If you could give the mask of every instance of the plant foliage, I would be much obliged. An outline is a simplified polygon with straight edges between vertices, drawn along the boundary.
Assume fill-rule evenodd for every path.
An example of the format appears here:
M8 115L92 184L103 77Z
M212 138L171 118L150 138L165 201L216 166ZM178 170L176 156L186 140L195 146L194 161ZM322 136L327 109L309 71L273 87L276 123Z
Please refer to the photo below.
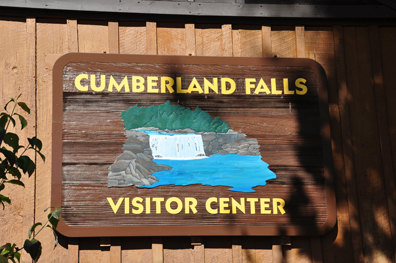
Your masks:
M179 105L172 105L169 100L165 103L157 106L143 107L138 107L138 104L121 113L121 117L124 121L124 127L127 129L131 129L143 127L155 127L161 129L167 129L172 130L189 128L198 132L203 131L211 131L223 133L227 132L230 128L227 123L219 118L213 118L206 112L198 107L196 107L194 111Z
M36 164L26 153L29 151L35 151L45 162L45 156L41 153L42 147L42 143L37 137L28 138L26 146L20 144L19 135L8 131L12 127L16 130L18 119L20 124L20 129L23 130L27 125L26 119L15 111L19 108L29 114L31 109L23 102L18 101L21 95L16 98L11 98L4 108L5 111L0 114L0 192L5 189L7 184L12 184L24 187L24 183L21 180L22 175L27 174L29 178L34 172L36 168ZM61 208L54 209L56 210L51 209L48 215L48 220L44 225L41 223L35 223L29 230L28 237L25 241L23 247L19 248L15 244L7 243L4 245L0 246L0 263L20 261L21 256L20 252L23 248L31 257L33 262L37 262L41 254L42 248L41 243L34 238L46 227L52 229L55 237L55 247L58 243L58 238L55 230L60 218ZM11 199L7 196L0 194L0 203L4 210L6 204L11 205ZM35 229L41 225L40 229L36 234ZM8 110L8 106L12 106L12 111ZM48 207L45 212L49 209Z

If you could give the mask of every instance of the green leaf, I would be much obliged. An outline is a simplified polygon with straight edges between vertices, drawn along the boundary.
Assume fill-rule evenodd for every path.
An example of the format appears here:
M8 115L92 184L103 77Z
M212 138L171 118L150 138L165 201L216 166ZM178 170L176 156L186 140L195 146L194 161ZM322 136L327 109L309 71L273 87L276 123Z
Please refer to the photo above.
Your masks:
M45 163L45 157L41 152L37 151L37 152L40 156Z
M28 176L30 177L34 172L36 168L36 167L35 163L31 160L30 160L28 168Z
M13 166L14 165L16 161L16 157L14 153L8 150L3 147L0 150L1 154L2 152L5 157L6 157L7 161L10 165L11 166Z
M21 254L19 252L15 252L17 253L14 253L15 258L18 260L19 263L20 261Z
M8 132L10 133L6 133L4 137L4 142L10 146L14 149L14 153L15 153L22 147L19 144L19 139L18 135Z
M35 137L31 137L33 138L28 138L28 140L31 146L34 148L34 147L36 144L37 138Z
M48 207L45 209L44 210L45 213L48 209L53 208L55 207L51 206L49 207Z
M29 114L30 114L30 108L23 102L18 102L18 104L23 110Z
M0 191L2 191L5 187L4 183L0 184Z
M28 172L29 177L33 174L36 168L36 166L34 162L29 158L31 157L25 156L21 156L18 160L18 162L21 158L21 161L19 162L23 163L22 166L24 167L21 167L24 173Z
M55 240L54 249L55 249L59 242L57 233L56 232L53 228L51 228L53 232Z
M58 236L55 230L52 226L48 225L46 227L50 228L52 231L53 232L55 241L54 248L55 249L59 242L58 237Z
M21 174L19 170L17 168L13 167L9 167L8 172L15 177L18 177L16 178L20 179L22 175Z
M34 173L36 166L34 162L29 158L31 157L25 156L20 156L16 162L19 168L21 168L24 173L28 172L29 176L29 177Z
M0 166L0 179L7 179L5 172L6 167L8 167L7 162L5 159Z
M28 139L28 140L30 144L31 146L33 146L28 149L33 149L39 154L43 161L45 161L45 157L41 152L42 146L42 142L38 138L34 137L30 139Z
M20 156L17 160L16 163L18 167L18 168L22 169L23 173L26 173L29 166L29 164L30 158L28 156L24 155Z
M21 130L22 130L27 126L27 122L25 118L19 114L15 113L19 118L21 123L21 128L22 126Z
M3 141L4 137L6 133L6 131L2 128L0 128L0 145Z
M22 181L13 179L14 180L10 180L4 181L4 183L8 183L16 185L19 185L25 187L24 183Z
M11 122L12 122L14 127L15 127L16 123L14 118L11 116L9 118Z
M29 239L30 239L32 234L37 226L41 226L43 224L39 222L37 223L36 223L32 226L31 227L29 230L28 237L29 235Z
M61 208L57 208L56 210L48 214L48 217L49 221L53 227L54 228L56 228L59 222L61 212Z
M27 253L29 253L31 257L34 262L38 262L37 261L41 255L42 248L41 244L38 240L32 239L33 240L26 239L24 244L24 248Z
M1 202L5 202L9 204L11 204L11 200L7 197L3 195L0 194L0 200Z
M9 117L9 115L5 113L2 113L2 115L0 119L0 128L5 129L5 127Z
M40 151L42 150L42 143L40 139L36 138L36 143L35 144L39 152Z
M9 104L10 103L16 100L13 98L11 98L6 104L4 108L6 112L7 110L7 108Z
M29 163L29 159L31 159L27 156L19 156L21 157L17 158L16 163L17 167L21 169L22 169L23 173L26 173L28 169Z
M0 263L8 263L8 259L6 257L2 256L0 256Z

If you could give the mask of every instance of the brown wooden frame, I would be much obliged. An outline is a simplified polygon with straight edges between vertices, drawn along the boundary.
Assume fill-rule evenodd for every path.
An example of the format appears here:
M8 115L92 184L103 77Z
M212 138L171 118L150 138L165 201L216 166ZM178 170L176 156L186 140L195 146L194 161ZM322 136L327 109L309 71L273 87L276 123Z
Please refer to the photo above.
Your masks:
M93 54L70 53L63 56L55 63L53 70L53 121L52 128L53 134L52 177L51 202L52 206L57 207L62 205L62 133L63 111L63 67L70 62L130 62L153 63L198 64L213 65L262 65L285 66L302 66L312 68L318 79L320 112L322 128L322 134L330 134L326 81L324 70L318 63L310 59L252 58L218 57L195 57L173 56L127 55ZM334 227L336 220L336 204L333 183L332 158L330 141L322 139L325 171L324 169L328 218L323 225L317 226L306 226L302 227L292 226L281 227L277 226L164 226L98 227L71 227L60 220L57 230L64 235L72 237L115 236L181 236L186 235L211 236L225 235L229 236L236 235L259 235L276 236L323 235Z

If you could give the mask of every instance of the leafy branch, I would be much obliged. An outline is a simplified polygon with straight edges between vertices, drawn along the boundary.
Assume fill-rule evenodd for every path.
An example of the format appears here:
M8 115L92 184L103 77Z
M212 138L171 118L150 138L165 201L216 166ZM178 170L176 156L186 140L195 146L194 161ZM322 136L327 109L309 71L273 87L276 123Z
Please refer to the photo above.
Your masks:
M46 227L50 228L53 232L55 239L55 244L54 249L58 244L58 238L57 234L55 230L58 224L60 218L61 208L57 208L53 211L48 214L48 219L44 225L39 222L30 227L28 235L29 238L25 240L23 247L19 248L15 244L8 243L0 247L0 263L6 263L10 260L14 263L16 263L16 260L20 263L20 258L21 256L20 251L24 249L31 257L34 263L37 262L41 255L42 249L41 242L36 239L37 235ZM40 230L35 234L35 229L39 226L41 226ZM46 209L43 211L45 212L52 207L50 207Z
M25 146L19 144L19 137L16 133L8 132L11 123L15 129L16 123L15 117L18 117L21 125L21 131L28 125L26 119L21 115L16 112L17 105L24 111L30 114L30 108L23 102L18 102L18 100L21 95L16 98L11 98L4 107L5 112L0 113L0 152L3 156L0 155L0 191L5 189L6 184L10 184L19 185L24 187L24 184L21 180L22 175L27 173L29 178L33 174L36 168L36 164L25 153L29 150L34 150L45 162L45 156L41 153L42 147L42 143L37 137L28 138L28 144ZM5 203L11 204L10 197L0 194L0 203L3 207L3 211L5 208ZM13 102L14 104L10 113L7 109L8 106ZM23 149L22 153L18 154L19 150ZM8 149L2 144L8 145Z
M21 180L22 174L27 174L29 178L36 171L36 164L30 157L24 154L29 151L35 151L45 162L45 157L42 153L42 142L36 137L29 138L26 146L19 144L19 137L16 133L8 132L11 124L14 129L19 118L22 131L27 125L27 120L15 111L19 108L30 115L30 108L23 102L18 101L21 95L16 98L11 98L4 107L5 112L0 113L0 192L5 189L6 184L12 184L26 187ZM55 238L55 248L58 243L58 237L55 230L59 221L61 212L61 208L57 208L52 211L53 207L49 207L43 211L46 212L49 208L48 220L44 225L39 222L34 224L29 230L28 237L25 241L23 247L19 248L15 244L7 243L4 245L0 246L0 263L6 263L9 261L16 263L16 261L20 262L20 252L23 248L29 254L34 262L37 262L41 254L42 248L40 241L35 238L46 226L52 230ZM4 211L6 203L11 205L11 199L7 196L0 194L0 201ZM13 106L11 112L7 109L13 102ZM35 233L36 228L40 226L42 227Z

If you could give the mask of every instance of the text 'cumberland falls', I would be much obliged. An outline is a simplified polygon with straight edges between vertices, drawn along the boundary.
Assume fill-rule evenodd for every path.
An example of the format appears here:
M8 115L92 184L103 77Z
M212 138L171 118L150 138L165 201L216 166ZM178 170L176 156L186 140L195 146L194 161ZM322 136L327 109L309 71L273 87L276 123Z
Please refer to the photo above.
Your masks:
M86 92L90 91L97 92L127 92L140 93L144 92L151 93L169 93L188 94L192 93L203 94L213 93L226 95L233 94L237 89L246 94L258 95L262 94L267 95L305 95L308 91L308 84L306 78L298 78L294 79L284 78L246 78L236 79L221 77L180 77L158 76L122 76L87 74L80 74L75 78L74 83L76 89L82 92Z

